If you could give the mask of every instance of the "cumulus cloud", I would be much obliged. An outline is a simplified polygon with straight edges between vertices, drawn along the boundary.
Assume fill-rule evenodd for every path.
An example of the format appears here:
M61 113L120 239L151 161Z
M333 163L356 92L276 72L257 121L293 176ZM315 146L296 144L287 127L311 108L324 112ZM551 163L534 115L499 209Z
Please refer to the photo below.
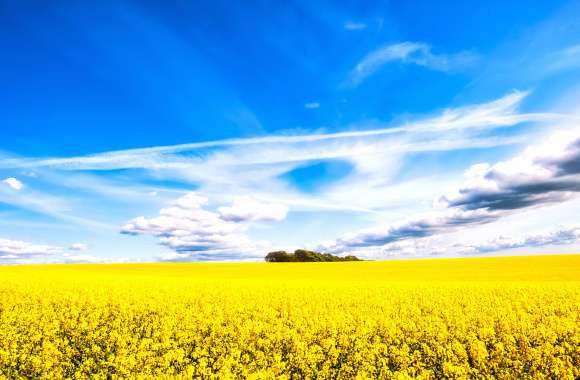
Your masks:
M265 243L251 241L244 233L249 226L242 222L259 221L275 221L284 219L288 210L285 206L258 202L251 198L237 198L230 207L220 207L218 212L213 212L203 208L207 205L208 199L192 192L174 201L169 207L161 209L158 216L153 218L137 217L130 221L122 227L122 233L133 235L152 235L158 238L160 243L176 252L181 256L170 255L165 259L174 261L187 260L226 260L230 258L245 257L262 257Z
M500 162L493 165L479 164L472 167L466 172L467 182L457 189L439 198L436 203L437 209L430 213L410 218L405 221L388 226L346 235L329 244L322 245L322 249L338 253L371 247L379 247L399 241L424 238L455 231L459 229L489 223L522 210L565 201L576 196L580 189L580 131L567 131L555 134L544 141L542 145L532 146L511 160ZM542 240L537 237L529 237L520 244L528 244L555 241L548 237ZM511 241L495 242L488 246L511 248L510 244L515 246L519 243ZM568 235L557 234L554 238Z
M430 45L424 43L410 42L399 43L383 46L371 52L364 57L349 74L348 83L353 86L357 85L373 74L386 64L397 61L408 64L413 64L426 67L433 70L442 71L448 71L463 68L473 63L476 58L474 54L465 52L450 55L442 54L434 54Z
M284 205L257 201L257 200L250 197L236 197L230 207L224 206L218 209L222 219L235 222L254 221L280 221L286 218L288 211L288 207Z
M36 244L23 241L0 238L0 262L19 262L17 261L36 258L40 258L61 253L61 249L60 248L48 245Z
M580 133L572 131L559 133L546 140L542 145L528 148L524 153L511 160L498 163L494 165L482 164L474 166L466 173L467 179L466 183L455 191L441 197L438 202L447 207L457 207L467 210L485 209L490 210L513 210L550 203L557 203L568 199L580 190Z
M500 236L482 243L472 244L458 244L454 246L459 249L461 253L486 253L519 248L540 247L558 245L565 245L574 244L580 242L580 226L563 226L558 229L549 232L536 234L520 237L516 237Z
M14 190L18 191L22 189L24 186L24 184L20 181L17 179L13 177L11 177L3 180L2 179L2 183Z
M316 109L320 107L320 103L316 102L313 102L309 103L305 103L304 107L307 109Z

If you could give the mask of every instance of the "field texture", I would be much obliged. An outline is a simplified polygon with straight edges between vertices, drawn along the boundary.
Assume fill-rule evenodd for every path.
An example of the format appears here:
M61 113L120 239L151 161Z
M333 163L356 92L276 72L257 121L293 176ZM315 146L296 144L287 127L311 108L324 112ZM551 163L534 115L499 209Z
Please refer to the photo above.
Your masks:
M330 263L58 265L0 267L0 377L62 378L173 377L232 378L486 378L534 378L572 379L580 377L580 255L571 256Z

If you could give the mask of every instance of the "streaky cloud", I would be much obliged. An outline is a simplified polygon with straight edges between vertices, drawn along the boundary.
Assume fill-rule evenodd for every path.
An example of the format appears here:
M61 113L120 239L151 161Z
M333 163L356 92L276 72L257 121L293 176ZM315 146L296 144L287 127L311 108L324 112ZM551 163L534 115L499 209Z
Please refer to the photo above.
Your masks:
M374 74L382 67L387 64L393 62L400 62L406 64L412 64L425 67L437 71L449 71L462 69L474 63L477 58L475 54L467 52L463 52L452 54L436 54L432 52L432 47L425 43L408 41L399 43L382 46L366 55L355 67L350 73L346 84L353 87L357 86Z
M367 24L366 23L350 21L348 21L344 23L344 29L351 31L363 30L367 28Z
M123 150L83 156L63 158L31 159L0 158L0 168L21 169L44 167L51 167L66 170L108 170L130 168L150 168L157 169L186 167L199 158L194 155L193 157L171 156L182 153L212 148L240 147L254 145L267 146L274 145L312 144L331 141L355 140L355 146L362 138L374 141L376 137L387 136L421 136L427 133L439 134L456 131L493 129L512 126L527 122L539 122L562 119L565 115L550 113L517 113L517 107L529 93L525 91L515 91L491 102L443 110L440 115L395 126L365 130L358 130L328 133L319 133L300 135L278 135L248 138L239 138L154 147ZM307 146L301 146L300 152L306 152L304 160L309 159ZM413 152L415 144L407 142L407 149ZM451 149L461 149L455 143ZM465 147L470 147L468 138ZM312 159L316 159L316 154L312 154ZM297 161L290 157L287 161ZM319 148L315 144L314 151ZM421 141L415 146L421 146Z

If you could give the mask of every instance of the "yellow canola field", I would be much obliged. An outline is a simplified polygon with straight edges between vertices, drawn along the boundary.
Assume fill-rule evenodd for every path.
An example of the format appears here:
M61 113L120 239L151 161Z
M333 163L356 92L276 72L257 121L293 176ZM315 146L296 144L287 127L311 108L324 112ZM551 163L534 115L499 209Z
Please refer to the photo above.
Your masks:
M332 379L377 378L537 378L572 379L580 377L580 255L330 263L143 264L0 266L0 377L9 378L235 378Z

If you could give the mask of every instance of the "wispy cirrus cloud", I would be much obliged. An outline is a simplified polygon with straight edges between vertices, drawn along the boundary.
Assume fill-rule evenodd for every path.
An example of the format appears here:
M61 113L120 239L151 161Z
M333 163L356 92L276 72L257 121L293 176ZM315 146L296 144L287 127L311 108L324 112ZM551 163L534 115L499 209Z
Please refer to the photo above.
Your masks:
M474 53L467 52L463 52L451 54L437 54L432 52L432 48L429 44L417 42L403 42L399 43L382 46L366 55L355 67L350 73L347 79L347 85L355 87L371 76L386 64L394 62L400 62L406 64L412 64L425 67L437 71L450 71L463 69L471 65L476 61L477 57Z
M363 30L367 28L367 24L366 23L350 21L348 21L344 23L344 29L351 31Z
M34 189L27 189L27 191L15 191L11 190L7 191L0 187L0 202L14 206L24 210L28 210L37 213L43 214L62 221L75 225L79 225L94 229L110 229L113 227L106 223L95 220L91 218L77 215L70 212L72 206L71 197L61 197L56 195L50 194Z
M580 43L575 45L569 46L552 53L548 56L550 61L546 65L545 73L551 73L559 71L567 70L576 69L580 68Z
M26 159L8 158L0 159L0 168L9 169L20 169L45 167L56 168L60 170L111 170L135 168L157 169L182 167L204 161L203 155L198 154L192 157L173 156L197 151L201 153L208 149L223 148L215 155L224 158L223 149L236 149L251 145L252 159L246 162L236 156L235 162L239 164L256 164L289 162L334 157L357 153L360 149L345 150L344 146L359 147L366 141L380 142L385 148L389 140L376 140L381 137L390 138L398 138L404 135L407 145L401 149L413 151L434 149L438 151L437 140L448 146L445 134L453 132L476 131L513 126L527 122L542 122L562 119L564 115L549 113L519 113L517 108L528 93L524 91L514 91L491 102L454 108L445 109L438 115L407 122L401 125L386 125L379 123L383 128L378 128L325 133L315 133L299 135L279 135L249 138L242 138L124 150L69 158ZM282 151L278 148L291 147L298 144L299 148L289 155L287 150ZM451 144L450 149L461 149L461 141L457 140L457 136L452 137L460 144ZM431 133L435 135L428 135L430 144L424 143L425 136ZM471 139L462 140L469 149ZM347 144L338 144L334 142L347 142Z

